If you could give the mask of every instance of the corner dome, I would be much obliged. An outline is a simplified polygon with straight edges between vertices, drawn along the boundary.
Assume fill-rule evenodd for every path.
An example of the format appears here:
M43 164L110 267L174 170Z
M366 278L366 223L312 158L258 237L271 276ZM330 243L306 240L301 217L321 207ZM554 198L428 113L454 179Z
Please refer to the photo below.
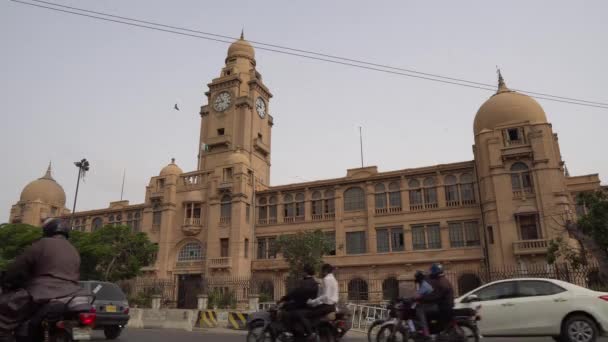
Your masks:
M238 40L231 44L228 50L227 58L238 57L244 57L253 60L255 59L255 52L253 46L249 42L244 39L244 35L242 31L239 41Z
M52 178L51 171L51 166L50 164L44 176L27 184L21 192L20 201L29 202L38 200L47 204L52 204L64 208L66 203L66 197L64 189Z
M493 95L479 108L474 121L474 133L476 135L486 130L494 130L496 127L507 124L527 121L531 124L547 122L546 114L538 102L531 97L511 90L506 86L502 77L499 72L499 82L498 91Z
M171 163L166 166L161 170L160 175L161 176L175 175L179 175L183 173L182 169L176 164L175 165L175 160L176 159L172 158Z

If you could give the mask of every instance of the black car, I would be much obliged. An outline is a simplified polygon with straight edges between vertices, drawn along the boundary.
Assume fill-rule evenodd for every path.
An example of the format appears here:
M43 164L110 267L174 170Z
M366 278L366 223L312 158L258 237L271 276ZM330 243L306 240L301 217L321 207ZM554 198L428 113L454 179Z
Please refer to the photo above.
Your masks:
M118 338L129 320L129 306L126 296L120 288L114 283L98 281L80 281L81 286L95 296L94 307L96 311L97 317L95 325L95 330L103 330L105 335L106 339L111 340Z

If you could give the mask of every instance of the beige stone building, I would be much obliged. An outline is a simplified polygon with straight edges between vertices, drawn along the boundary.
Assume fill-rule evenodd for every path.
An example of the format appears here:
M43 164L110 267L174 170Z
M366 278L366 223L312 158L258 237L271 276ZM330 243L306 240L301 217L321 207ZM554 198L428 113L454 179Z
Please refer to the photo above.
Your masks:
M288 267L272 247L276 236L306 230L322 229L336 248L326 259L350 276L363 278L371 272L380 279L396 279L435 262L444 262L449 267L524 265L543 261L548 240L564 233L560 222L575 215L574 194L600 188L598 174L569 177L562 160L557 136L540 105L531 97L509 90L500 76L497 92L480 106L473 124L473 159L463 162L383 172L373 166L347 170L343 178L277 186L269 185L273 120L271 106L272 94L257 69L254 48L242 38L231 45L219 76L210 82L206 102L201 108L200 151L197 171L184 172L172 160L146 187L145 202L134 205L124 201L110 203L109 208L75 213L74 225L78 230L91 231L107 224L129 224L134 230L144 232L160 247L156 264L145 269L149 275L178 281L181 290L199 282L201 277L265 275L272 276L284 274ZM65 192L53 179L49 168L45 175L25 187L18 202L11 209L10 221L38 224L48 216L67 215Z

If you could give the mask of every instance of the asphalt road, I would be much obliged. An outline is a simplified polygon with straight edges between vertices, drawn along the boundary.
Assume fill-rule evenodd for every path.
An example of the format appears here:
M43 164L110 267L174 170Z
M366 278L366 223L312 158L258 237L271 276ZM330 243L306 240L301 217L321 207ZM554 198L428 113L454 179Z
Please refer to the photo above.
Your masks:
M204 341L239 342L245 342L245 333L241 331L221 330L212 329L202 332L188 332L180 330L126 329L118 342L200 342ZM481 341L490 342L554 342L551 338L485 338ZM346 336L345 342L361 342L366 341L366 336L356 333L351 333ZM104 339L103 334L96 332L94 340L101 341ZM608 339L602 339L601 342L608 342Z

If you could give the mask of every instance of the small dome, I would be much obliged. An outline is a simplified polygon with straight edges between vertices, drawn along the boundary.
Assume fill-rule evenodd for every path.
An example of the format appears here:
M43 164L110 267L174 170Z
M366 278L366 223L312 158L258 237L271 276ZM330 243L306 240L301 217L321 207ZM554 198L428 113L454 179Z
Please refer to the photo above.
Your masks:
M255 54L254 49L250 43L244 39L243 33L241 33L240 39L231 44L228 50L228 58L235 57L244 57L253 60L255 59Z
M175 175L179 175L183 173L182 169L178 166L175 164L175 160L176 159L172 158L171 163L166 166L161 170L160 175L161 176Z
M226 164L238 164L240 163L249 164L249 160L245 154L241 153L241 151L240 150L236 150L228 156L226 160Z
M518 122L527 121L532 124L539 123L547 123L546 114L538 102L529 96L513 91L507 88L501 75L499 73L499 86L498 91L479 108L474 121L474 133L477 134L485 130L492 130L501 125Z
M20 200L27 202L39 200L47 204L53 204L62 208L65 207L66 201L66 197L64 189L52 178L50 164L44 176L32 182L25 186L21 193Z

